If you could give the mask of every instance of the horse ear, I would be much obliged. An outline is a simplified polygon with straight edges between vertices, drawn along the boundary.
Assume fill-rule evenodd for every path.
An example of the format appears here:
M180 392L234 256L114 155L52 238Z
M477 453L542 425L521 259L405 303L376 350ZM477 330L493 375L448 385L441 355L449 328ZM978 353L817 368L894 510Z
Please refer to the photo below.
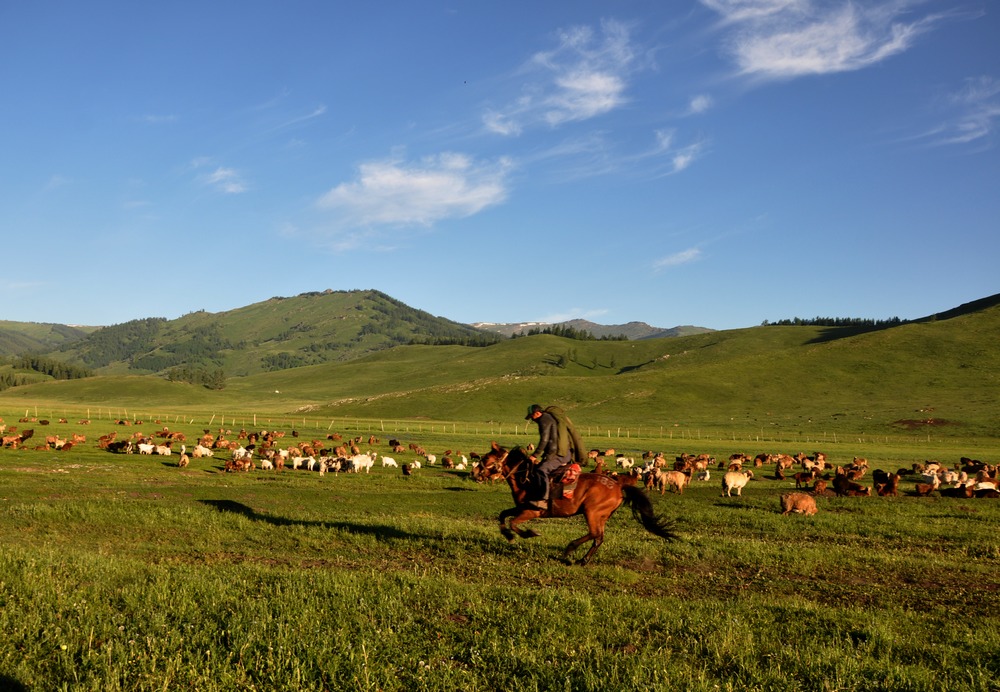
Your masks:
M499 446L497 442L492 440L491 444L491 448L496 451L499 451Z

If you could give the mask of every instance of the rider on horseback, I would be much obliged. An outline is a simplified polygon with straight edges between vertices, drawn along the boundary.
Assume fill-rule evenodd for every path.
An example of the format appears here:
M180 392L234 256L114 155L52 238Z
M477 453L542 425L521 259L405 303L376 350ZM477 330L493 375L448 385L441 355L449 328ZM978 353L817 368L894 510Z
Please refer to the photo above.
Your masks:
M533 404L529 407L525 420L535 420L539 429L539 442L534 454L530 458L541 481L541 495L529 503L540 509L546 509L548 505L550 486L550 476L553 471L574 461L582 465L586 459L582 441L570 420L559 406L550 406L544 409L539 404Z

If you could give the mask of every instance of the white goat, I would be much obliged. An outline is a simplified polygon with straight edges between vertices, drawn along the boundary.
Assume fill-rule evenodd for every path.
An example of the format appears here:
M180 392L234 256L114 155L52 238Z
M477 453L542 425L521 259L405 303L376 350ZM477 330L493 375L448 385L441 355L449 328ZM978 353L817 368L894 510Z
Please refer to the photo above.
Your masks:
M375 457L375 452L368 452L370 453L353 455L350 459L352 466L352 471L357 474L363 468L368 474L374 463Z
M723 477L722 482L722 495L726 497L731 497L731 492L735 489L737 496L741 496L741 492L743 488L753 476L753 472L748 469L744 472L732 471L727 472Z
M394 458L385 456L381 456L381 462L383 467L391 467L398 468L398 464Z
M154 452L156 445L151 443L138 443L139 454L152 455Z
M425 459L428 465L433 465L436 463L437 459L436 455L432 454L426 454Z
M194 449L191 456L195 458L210 457L214 457L214 452L209 448L203 445L197 444Z

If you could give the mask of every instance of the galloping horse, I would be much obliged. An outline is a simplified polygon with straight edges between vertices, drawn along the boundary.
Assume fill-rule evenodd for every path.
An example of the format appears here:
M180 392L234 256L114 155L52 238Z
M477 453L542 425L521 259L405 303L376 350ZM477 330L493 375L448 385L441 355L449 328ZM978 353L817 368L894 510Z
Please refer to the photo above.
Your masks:
M519 447L507 450L494 443L493 448L481 461L484 467L498 468L508 483L516 506L500 513L499 520L501 534L511 542L517 537L530 538L540 535L533 530L519 528L520 523L538 518L563 518L583 514L588 525L588 533L570 543L563 552L563 558L568 561L576 550L589 540L593 544L577 564L586 565L593 557L604 540L604 527L610 516L624 503L630 505L634 516L650 533L670 541L677 537L672 528L672 523L657 516L650 501L644 492L635 486L636 478L630 475L612 476L594 473L581 473L570 497L557 497L556 484L553 480L552 500L547 509L540 509L526 504L531 482L532 465L526 453Z

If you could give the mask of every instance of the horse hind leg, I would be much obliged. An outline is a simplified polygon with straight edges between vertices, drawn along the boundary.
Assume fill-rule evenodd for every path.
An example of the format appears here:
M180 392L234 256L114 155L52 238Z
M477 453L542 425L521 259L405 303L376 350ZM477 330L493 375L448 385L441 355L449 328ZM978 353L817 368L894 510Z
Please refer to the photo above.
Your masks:
M592 545L581 559L577 560L577 564L582 565L588 564L603 542L604 538L603 532L596 534L589 532L587 534L571 542L564 551L563 557L566 562L571 562L573 554L584 544L588 541L592 541Z
M592 541L592 545L581 559L576 562L580 565L586 565L593 557L603 542L604 538L604 522L592 516L587 516L588 529L588 533L581 537L571 542L566 548L563 554L564 559L570 563L573 554L584 544L588 541Z

